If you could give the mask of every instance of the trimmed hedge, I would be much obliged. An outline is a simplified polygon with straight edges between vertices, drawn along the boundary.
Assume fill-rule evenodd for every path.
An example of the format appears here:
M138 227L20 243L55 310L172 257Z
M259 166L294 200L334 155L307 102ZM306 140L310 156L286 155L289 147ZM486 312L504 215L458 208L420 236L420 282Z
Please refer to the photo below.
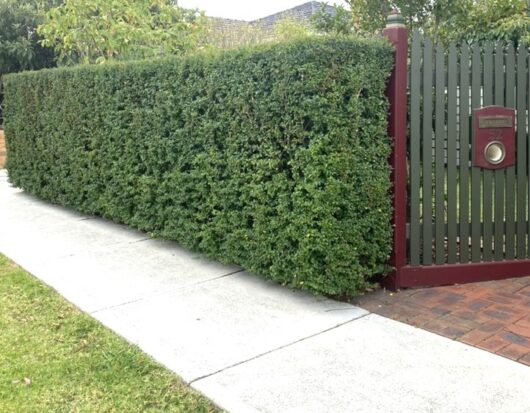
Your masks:
M13 184L46 200L110 219L168 239L222 261L237 264L280 283L330 294L352 294L365 286L367 278L384 266L390 251L391 238L388 158L390 147L386 131L387 102L384 96L385 84L393 63L391 49L383 40L312 38L295 42L187 58L46 70L5 76L5 129L7 137L9 178Z

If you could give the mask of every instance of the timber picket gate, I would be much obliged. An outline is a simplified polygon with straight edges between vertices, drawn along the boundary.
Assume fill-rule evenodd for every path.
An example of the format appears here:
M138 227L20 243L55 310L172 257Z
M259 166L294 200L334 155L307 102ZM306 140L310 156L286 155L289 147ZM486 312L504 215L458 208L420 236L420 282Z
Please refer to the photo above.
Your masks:
M394 12L384 33L395 46L395 67L387 91L390 103L389 134L394 141L392 158L394 247L392 259L394 271L386 283L389 288L451 284L530 275L530 145L528 132L530 115L530 83L529 54L526 46L515 49L512 44L452 44L445 48L414 32L408 49L407 31L398 14ZM476 149L479 134L473 114L478 109L492 106L511 108L499 110L515 112L514 163L497 169L477 166L474 157L483 156ZM485 132L498 137L502 130L493 128ZM502 150L506 143L500 136Z

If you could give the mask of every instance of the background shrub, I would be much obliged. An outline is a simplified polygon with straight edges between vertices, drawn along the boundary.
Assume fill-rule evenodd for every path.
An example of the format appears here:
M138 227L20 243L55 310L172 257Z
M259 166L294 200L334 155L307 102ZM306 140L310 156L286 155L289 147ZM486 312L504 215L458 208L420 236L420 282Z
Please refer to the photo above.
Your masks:
M10 75L5 78L6 120L9 177L13 184L49 201L105 217L163 237L226 262L235 263L280 283L330 294L351 294L366 285L366 279L386 262L390 249L389 146L386 129L385 83L392 65L391 48L381 40L310 38L288 43L186 58L56 69Z

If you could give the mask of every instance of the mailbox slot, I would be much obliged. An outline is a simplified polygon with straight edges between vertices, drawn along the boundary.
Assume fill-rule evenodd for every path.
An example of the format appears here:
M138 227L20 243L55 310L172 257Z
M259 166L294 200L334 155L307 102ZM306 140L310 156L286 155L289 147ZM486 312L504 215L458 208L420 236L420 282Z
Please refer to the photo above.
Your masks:
M474 134L473 135L473 165L479 167L489 169L500 169L515 165L515 109L498 106L488 106L486 107L474 110L473 115Z

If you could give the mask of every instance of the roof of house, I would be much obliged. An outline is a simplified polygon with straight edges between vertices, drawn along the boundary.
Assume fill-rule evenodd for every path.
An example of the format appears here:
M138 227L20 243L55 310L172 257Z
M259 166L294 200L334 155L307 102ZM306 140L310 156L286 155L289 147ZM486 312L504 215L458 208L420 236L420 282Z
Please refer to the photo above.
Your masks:
M249 25L255 25L266 30L272 30L275 24L284 19L288 18L299 22L307 21L323 7L324 7L327 12L331 14L335 13L334 8L325 3L317 1L311 1L295 7L258 19L248 22L249 21L221 18L211 18L217 28L224 29L229 29Z
M221 30L230 30L249 25L250 23L246 21L240 20L231 19L214 17L210 17L210 21L213 23L213 27L216 29Z
M316 1L311 1L287 10L282 11L269 16L252 21L251 23L266 29L272 29L277 22L287 18L297 21L307 21L323 7L329 13L334 13L334 8L324 3Z

